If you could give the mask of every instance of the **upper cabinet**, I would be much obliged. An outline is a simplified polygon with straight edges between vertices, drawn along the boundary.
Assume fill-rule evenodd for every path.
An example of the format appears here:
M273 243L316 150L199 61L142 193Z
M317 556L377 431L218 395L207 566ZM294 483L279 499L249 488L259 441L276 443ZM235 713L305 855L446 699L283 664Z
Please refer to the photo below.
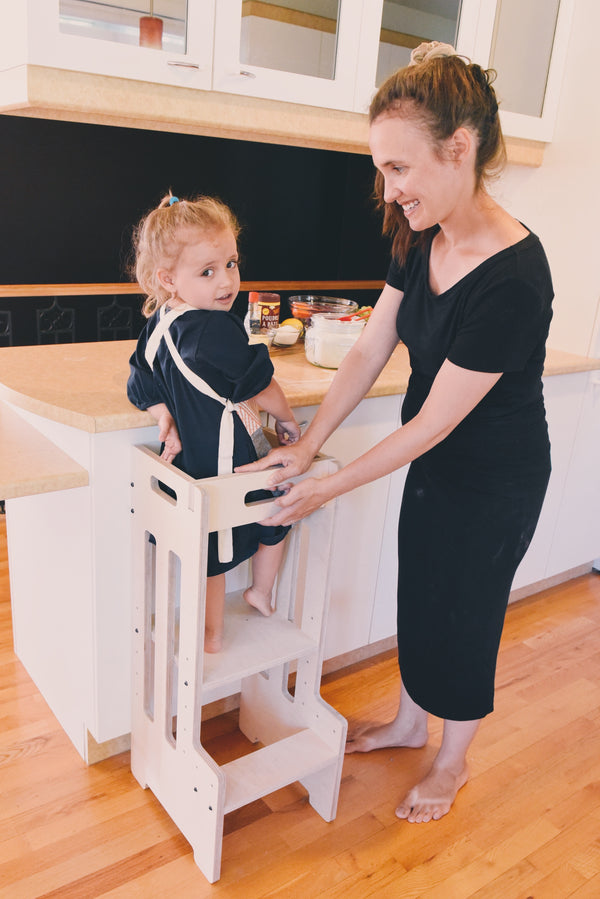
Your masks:
M351 111L355 108L354 94L364 0L243 0L218 0L216 7L213 90Z
M461 54L497 71L496 87L505 134L542 141L551 140L574 0L126 0L0 0L4 23L0 44L0 72L12 72L11 91L19 84L18 70L29 65L43 66L339 110L364 113L376 88L390 72L407 63L412 49L422 41L437 40L453 44ZM0 104L6 108L6 87L0 87Z
M551 141L565 61L573 9L575 0L369 0L364 7L360 49L357 66L356 109L366 110L374 91L395 69L408 63L412 49L424 41L436 40L453 45L459 53L486 68L493 68L497 74L494 84L500 103L503 131L508 135L542 141Z
M8 16L9 26L4 29L0 42L2 61L6 59L4 45L12 42L16 33L21 58L17 62L178 86L185 86L210 90L212 83L214 12L214 0L83 0L21 0L18 4L8 0L0 0L5 25Z
M545 141L551 141L557 111L575 0L494 0L482 5L482 12L473 50L473 58L498 72L495 86L500 102L502 124L506 134Z

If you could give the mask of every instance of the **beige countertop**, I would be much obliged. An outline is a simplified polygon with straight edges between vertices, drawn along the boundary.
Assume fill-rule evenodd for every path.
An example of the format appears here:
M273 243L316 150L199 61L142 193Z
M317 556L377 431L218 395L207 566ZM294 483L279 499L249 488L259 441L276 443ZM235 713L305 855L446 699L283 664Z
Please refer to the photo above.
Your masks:
M135 341L104 342L0 348L0 399L46 418L92 433L144 427L154 423L149 413L139 411L130 404L126 395L128 360L135 346ZM318 368L306 362L302 343L291 348L273 349L271 353L277 379L293 407L318 404L323 398L336 372ZM410 371L407 349L400 344L370 392L368 397L401 394L406 391ZM600 360L549 349L544 374L548 376L595 370L600 370ZM5 426L0 419L3 432Z
M89 483L89 476L87 471L56 446L19 415L0 401L0 429L3 450L0 456L0 498L7 499L85 486Z

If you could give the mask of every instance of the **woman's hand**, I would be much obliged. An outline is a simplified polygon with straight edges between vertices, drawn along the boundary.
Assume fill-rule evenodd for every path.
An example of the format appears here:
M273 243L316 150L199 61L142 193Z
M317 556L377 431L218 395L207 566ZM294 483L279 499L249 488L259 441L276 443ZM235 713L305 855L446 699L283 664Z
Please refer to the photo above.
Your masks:
M260 523L269 526L284 525L290 525L306 517L324 505L329 500L336 496L330 485L330 477L323 478L307 478L294 485L290 484L282 485L286 492L275 500L276 505L281 506L281 511L264 520Z
M283 484L290 478L305 473L313 462L315 453L303 438L290 445L285 445L274 449L266 456L254 462L234 468L236 472L263 471L274 466L280 466L273 471L266 486L273 487Z
M158 404L148 408L148 409L156 420L159 428L159 439L164 445L161 457L167 462L172 462L175 457L181 452L182 447L177 427L175 422L170 412L165 404Z

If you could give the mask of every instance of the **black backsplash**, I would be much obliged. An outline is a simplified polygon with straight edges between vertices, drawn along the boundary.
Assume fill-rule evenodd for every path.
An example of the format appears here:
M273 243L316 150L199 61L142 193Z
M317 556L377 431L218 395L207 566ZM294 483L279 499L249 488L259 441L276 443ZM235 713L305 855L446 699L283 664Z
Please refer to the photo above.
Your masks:
M134 280L129 269L132 226L170 190L177 195L214 194L231 206L243 226L240 241L242 280L359 280L384 279L390 246L381 236L381 223L372 201L373 168L370 156L242 141L0 115L0 193L3 213L0 217L1 284L120 282ZM139 296L53 297L0 300L0 345L119 339L138 336L141 323ZM243 315L248 297L240 295L234 310ZM373 302L377 294L358 294L361 302ZM287 294L282 295L282 314L287 313Z

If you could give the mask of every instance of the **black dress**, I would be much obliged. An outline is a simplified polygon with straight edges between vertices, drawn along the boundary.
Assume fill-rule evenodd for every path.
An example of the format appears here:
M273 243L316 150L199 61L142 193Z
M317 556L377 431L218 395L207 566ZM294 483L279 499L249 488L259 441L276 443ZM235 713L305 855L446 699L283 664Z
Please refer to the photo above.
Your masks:
M469 370L504 373L497 383L464 420L445 439L410 465L404 490L399 523L398 628L399 662L404 686L416 704L439 717L454 720L477 720L492 711L497 653L513 576L534 534L550 474L550 450L541 382L553 292L546 256L537 237L531 233L520 242L486 260L440 296L430 291L428 274L431 240L425 249L412 248L402 269L392 261L386 282L404 292L397 318L397 332L408 348L412 370L402 412L403 424L417 415L445 358Z
M157 312L146 323L130 361L130 375L127 386L128 399L140 409L164 402L174 418L181 440L182 450L172 463L196 479L217 476L219 431L223 406L217 401L200 393L179 371L164 341L160 342L151 371L145 357L147 341L157 324ZM204 380L221 396L237 403L255 396L270 385L274 370L265 344L249 345L247 335L240 320L232 313L194 309L184 313L172 323L169 330L175 346L186 365ZM289 528L274 528L252 524L233 528L233 560L226 563L219 562L216 533L210 535L208 551L208 576L223 573L255 554L260 542L271 546L283 539ZM255 461L257 457L252 440L238 415L234 413L234 440L233 467Z

